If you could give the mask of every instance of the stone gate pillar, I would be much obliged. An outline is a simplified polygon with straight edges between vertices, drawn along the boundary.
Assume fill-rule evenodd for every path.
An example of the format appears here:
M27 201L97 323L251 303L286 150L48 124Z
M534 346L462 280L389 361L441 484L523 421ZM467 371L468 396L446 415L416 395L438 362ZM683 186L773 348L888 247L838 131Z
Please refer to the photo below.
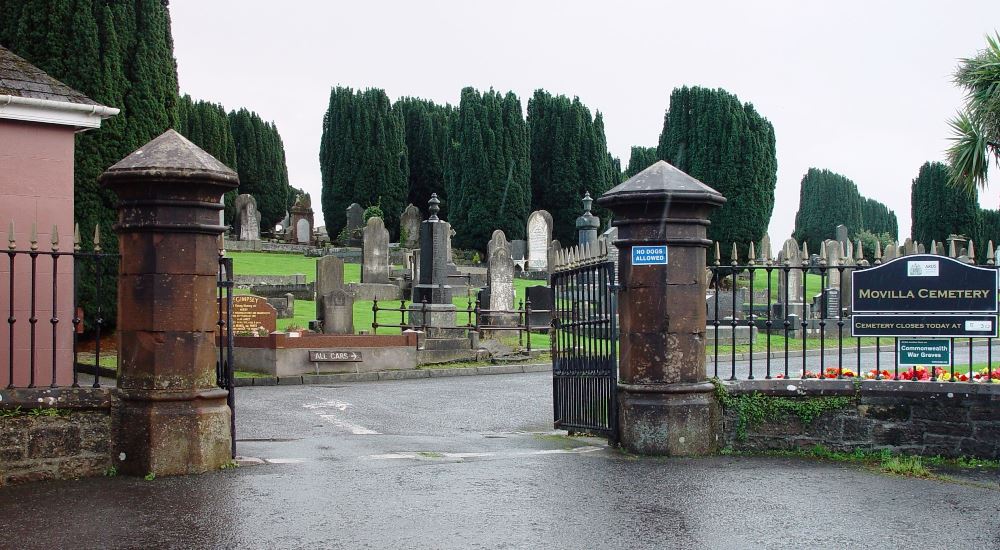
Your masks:
M619 411L620 443L628 450L642 454L691 455L707 454L717 449L720 430L720 409L705 371L706 289L705 277L708 218L711 211L726 201L721 194L664 161L660 161L606 193L596 202L612 211L619 238L613 244L618 248L620 339ZM632 265L632 247L667 244L667 265Z
M120 405L115 421L114 457L120 472L136 475L178 475L216 470L231 459L230 412L226 402L227 391L216 386L216 362L218 238L225 228L219 224L220 196L238 185L238 177L232 170L171 129L105 171L100 182L119 196L117 229L121 257L118 290L119 377L118 386Z

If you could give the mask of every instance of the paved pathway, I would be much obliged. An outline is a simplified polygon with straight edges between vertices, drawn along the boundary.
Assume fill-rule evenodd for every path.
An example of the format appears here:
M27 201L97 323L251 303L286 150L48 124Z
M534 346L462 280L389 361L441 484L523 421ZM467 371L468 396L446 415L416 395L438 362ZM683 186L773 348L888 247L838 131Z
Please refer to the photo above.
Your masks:
M0 488L0 548L816 548L999 548L1000 488L926 480L890 477L845 465L790 459L718 457L702 459L636 458L605 448L600 440L571 438L551 432L551 375L540 373L318 386L239 388L239 453L264 459L269 463L199 476L145 480L117 477Z

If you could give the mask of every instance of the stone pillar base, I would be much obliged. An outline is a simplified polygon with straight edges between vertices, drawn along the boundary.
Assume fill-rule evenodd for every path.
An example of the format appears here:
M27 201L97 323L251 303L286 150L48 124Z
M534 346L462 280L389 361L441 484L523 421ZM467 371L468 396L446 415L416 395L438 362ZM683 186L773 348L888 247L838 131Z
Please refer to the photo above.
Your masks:
M715 388L710 382L687 384L635 385L619 384L619 411L620 445L630 452L646 455L695 456L711 454L718 451L721 440L721 409L714 393Z
M179 475L201 473L217 470L231 460L231 413L226 401L227 393L225 389L206 389L179 395L174 392L150 391L120 393L121 400L115 417L113 458L118 471L124 474L142 476L152 473L157 476Z

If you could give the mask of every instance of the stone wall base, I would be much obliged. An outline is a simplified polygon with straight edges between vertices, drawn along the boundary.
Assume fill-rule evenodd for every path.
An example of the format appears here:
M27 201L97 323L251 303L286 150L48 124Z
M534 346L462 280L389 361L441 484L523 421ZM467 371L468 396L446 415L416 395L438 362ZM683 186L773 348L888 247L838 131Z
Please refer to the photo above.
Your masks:
M772 380L768 381L740 381L723 385L732 396L757 392L770 396L802 401L821 396L848 396L853 398L845 408L827 411L809 423L792 414L746 426L745 438L738 434L739 416L736 410L725 409L723 424L725 446L740 451L760 451L805 449L818 445L837 451L870 450L888 450L897 454L955 457L965 456L989 459L1000 459L1000 384L987 384L880 381L865 381L858 384L848 380Z

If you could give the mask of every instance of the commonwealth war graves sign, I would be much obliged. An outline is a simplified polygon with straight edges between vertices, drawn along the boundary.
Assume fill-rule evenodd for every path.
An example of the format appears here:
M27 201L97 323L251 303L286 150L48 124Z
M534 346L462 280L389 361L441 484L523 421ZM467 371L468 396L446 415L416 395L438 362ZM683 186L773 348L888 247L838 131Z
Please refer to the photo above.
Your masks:
M853 305L852 336L872 336L995 337L997 333L997 298L998 278L996 270L972 266L948 257L932 255L914 255L903 257L871 269L857 270L852 273Z

